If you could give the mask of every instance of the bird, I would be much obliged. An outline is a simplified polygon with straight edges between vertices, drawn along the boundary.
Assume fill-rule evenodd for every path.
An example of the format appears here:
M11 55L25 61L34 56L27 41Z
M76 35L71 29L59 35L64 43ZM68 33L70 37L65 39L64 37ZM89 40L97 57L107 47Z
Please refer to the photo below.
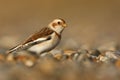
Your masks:
M48 52L55 48L59 43L61 40L61 35L63 31L67 26L65 20L60 18L56 18L58 19L54 19L53 21L49 23L47 27L43 27L42 29L35 33L31 35L24 41L18 45L10 49L6 52L7 54L14 53L18 52L22 50L26 50L37 54L39 55L43 53Z

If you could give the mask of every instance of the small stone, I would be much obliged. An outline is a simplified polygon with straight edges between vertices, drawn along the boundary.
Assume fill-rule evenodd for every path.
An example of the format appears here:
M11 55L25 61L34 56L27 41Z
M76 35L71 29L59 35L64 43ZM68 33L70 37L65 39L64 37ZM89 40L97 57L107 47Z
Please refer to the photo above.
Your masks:
M66 55L71 56L73 54L77 53L77 51L71 50L64 50L63 54L64 53Z
M61 60L63 56L61 53L58 53L52 57L56 58L54 59Z
M112 51L110 50L105 52L105 56L106 56L111 59L118 59L119 56L117 56L116 51Z
M84 54L80 54L77 58L76 61L78 62L82 62L88 59L88 57L86 53L82 53Z
M98 58L98 62L108 62L109 58L105 56L100 55Z
M15 61L14 56L13 54L9 54L6 56L6 60L11 62L14 61Z
M102 52L102 54L98 57L98 61L101 61L106 63L110 62L108 63L113 63L117 60L120 59L120 52L118 51L107 50L107 51Z
M74 54L71 55L72 59L72 60L77 61L78 60L78 56L79 58L82 54L86 54L85 55L89 52L85 49L81 49L77 50Z
M88 50L84 49L79 49L77 52L80 54L88 54Z
M101 54L99 50L95 49L90 49L92 50L88 50L88 54L87 54L90 60L94 62L97 62L97 59L100 54Z
M68 61L69 60L73 60L74 59L76 54L77 54L77 51L71 50L64 50L64 55L67 56Z
M19 51L21 52L17 52L13 54L11 52L11 54L7 56L7 61L13 61L22 63L27 66L29 67L33 66L36 61L36 60L39 58L27 51Z
M64 51L60 50L55 49L51 51L48 53L52 53L50 54L55 55L59 53L62 54L63 52Z
M0 53L0 61L5 61L5 54Z
M115 66L119 68L120 70L120 59L119 59L115 61Z
M76 61L80 55L81 54L76 53L74 54L72 54L71 57L73 61Z
M99 50L95 49L92 49L88 51L89 56L97 57L101 54Z
M24 64L28 67L30 67L34 66L35 62L31 60L27 60L23 62L25 63Z

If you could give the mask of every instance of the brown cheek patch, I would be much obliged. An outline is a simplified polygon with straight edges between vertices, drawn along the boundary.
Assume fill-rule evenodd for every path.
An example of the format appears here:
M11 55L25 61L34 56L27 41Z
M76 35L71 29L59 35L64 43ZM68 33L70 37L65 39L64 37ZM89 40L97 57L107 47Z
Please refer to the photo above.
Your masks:
M51 25L55 28L57 24L55 23L54 23Z

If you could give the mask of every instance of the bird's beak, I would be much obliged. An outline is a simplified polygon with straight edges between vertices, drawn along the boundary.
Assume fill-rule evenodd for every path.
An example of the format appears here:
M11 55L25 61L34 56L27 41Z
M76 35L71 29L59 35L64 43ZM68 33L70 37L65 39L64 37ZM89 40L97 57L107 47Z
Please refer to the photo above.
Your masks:
M65 24L63 24L63 27L67 27L67 25Z

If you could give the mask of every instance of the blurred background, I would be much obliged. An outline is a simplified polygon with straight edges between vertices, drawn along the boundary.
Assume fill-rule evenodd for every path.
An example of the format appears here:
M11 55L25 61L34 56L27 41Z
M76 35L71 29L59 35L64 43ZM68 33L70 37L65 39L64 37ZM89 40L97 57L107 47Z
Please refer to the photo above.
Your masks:
M120 27L120 1L118 0L23 0L0 0L0 47L5 47L7 48L12 47L18 44L22 41L26 39L29 35L37 31L43 27L45 26L54 19L57 18L63 18L67 23L68 27L64 30L61 44L58 46L60 47L62 46L63 48L72 47L76 48L79 47L84 44L90 45L95 47L99 45L108 43L119 44L120 36L119 37Z

